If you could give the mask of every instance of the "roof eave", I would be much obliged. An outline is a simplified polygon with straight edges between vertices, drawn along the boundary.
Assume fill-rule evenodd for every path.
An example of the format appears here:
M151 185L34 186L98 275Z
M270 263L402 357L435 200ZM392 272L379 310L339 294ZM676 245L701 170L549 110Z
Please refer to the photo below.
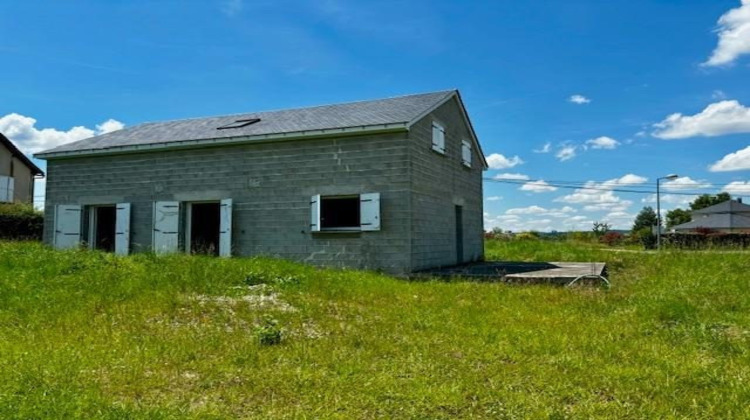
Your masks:
M311 130L249 136L240 136L177 141L171 141L138 145L119 146L101 149L93 149L56 152L52 151L35 154L34 157L46 160L90 156L96 156L120 154L191 148L196 148L231 145L288 141L315 138L352 136L378 133L407 131L407 123L403 122L331 129Z
M11 154L23 162L31 171L33 175L45 176L44 172L37 166L24 154L5 136L0 132L0 142L7 148L8 148Z

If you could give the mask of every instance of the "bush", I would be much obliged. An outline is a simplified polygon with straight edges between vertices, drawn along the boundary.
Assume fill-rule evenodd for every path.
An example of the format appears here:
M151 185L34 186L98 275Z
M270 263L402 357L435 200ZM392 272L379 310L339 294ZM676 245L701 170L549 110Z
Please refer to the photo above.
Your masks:
M687 234L673 233L662 236L663 243L671 247L686 249L702 249L715 247L726 248L746 248L750 247L750 234L730 233L704 233L700 232L696 234Z
M616 246L622 244L625 238L624 235L618 232L609 231L600 237L599 240L600 243L605 244L609 246Z
M256 334L261 345L276 345L281 343L282 335L281 327L278 327L278 321L268 316L264 318L262 325L256 327Z
M44 219L42 213L36 210L30 204L12 203L0 204L0 239L11 240L41 240L42 236Z
M642 246L646 249L655 249L657 244L657 240L656 235L653 234L650 227L644 227L634 232L634 234L638 239Z
M567 233L567 238L569 241L590 243L595 242L595 236L593 232L589 231L588 232L582 231L576 231Z
M514 239L518 240L533 241L539 240L539 235L535 232L522 232L516 235L515 235Z

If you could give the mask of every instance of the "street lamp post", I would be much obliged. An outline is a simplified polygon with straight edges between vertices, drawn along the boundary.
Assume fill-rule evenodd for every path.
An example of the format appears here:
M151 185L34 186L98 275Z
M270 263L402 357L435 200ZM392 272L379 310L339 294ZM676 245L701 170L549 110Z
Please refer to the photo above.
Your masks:
M664 177L657 178L656 182L657 214L657 250L661 250L661 222L660 197L660 180L673 180L679 178L679 176L675 174L671 174Z

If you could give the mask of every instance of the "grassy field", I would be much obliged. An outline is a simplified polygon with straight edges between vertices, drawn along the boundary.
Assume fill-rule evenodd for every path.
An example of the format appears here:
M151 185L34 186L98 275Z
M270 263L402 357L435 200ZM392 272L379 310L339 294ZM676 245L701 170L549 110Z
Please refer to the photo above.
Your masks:
M466 282L409 282L373 273L322 270L270 259L218 259L181 256L158 258L147 255L120 258L93 252L55 252L35 244L0 243L0 418L284 418L578 418L582 417L677 418L750 418L750 255L745 253L615 252L575 244L522 241L488 243L487 258L511 260L607 261L610 265L611 290ZM265 332L283 331L281 345L261 345L258 326L269 325Z

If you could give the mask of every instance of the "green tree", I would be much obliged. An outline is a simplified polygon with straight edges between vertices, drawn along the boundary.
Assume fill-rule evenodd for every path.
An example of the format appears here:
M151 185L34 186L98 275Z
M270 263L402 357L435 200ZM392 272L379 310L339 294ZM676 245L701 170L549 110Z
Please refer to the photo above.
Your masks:
M652 227L658 225L662 224L653 208L649 206L642 209L636 217L632 230L632 235L647 249L653 249L656 244L656 235L652 232Z
M666 213L666 224L667 230L677 225L690 222L691 220L691 215L690 211L678 208L671 210Z
M656 226L658 218L653 208L649 206L645 206L639 213L636 217L633 225L632 232L635 233L644 229L645 228L651 229L651 227Z
M690 205L691 210L695 211L721 203L727 201L731 200L731 195L725 192L723 192L716 195L703 194L694 200Z
M593 226L592 230L594 234L597 238L599 238L604 235L611 229L611 225L605 222L593 222Z

